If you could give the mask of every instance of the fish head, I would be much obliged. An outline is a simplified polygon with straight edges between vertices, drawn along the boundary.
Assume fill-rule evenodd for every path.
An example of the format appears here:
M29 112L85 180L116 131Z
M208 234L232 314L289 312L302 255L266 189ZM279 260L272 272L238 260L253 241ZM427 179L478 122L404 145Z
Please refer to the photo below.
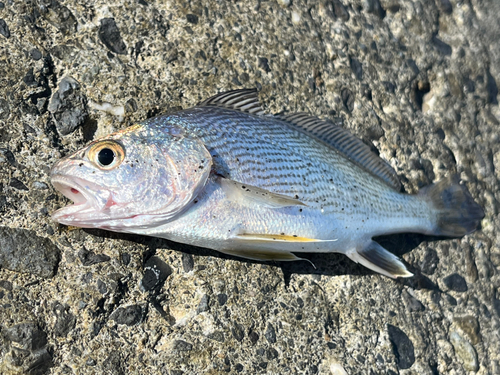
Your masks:
M149 228L163 224L171 220L188 206L204 187L210 173L212 162L210 153L199 139L186 136L180 131L159 130L145 125L136 125L95 141L78 151L58 161L51 169L51 181L55 189L75 203L60 209L53 213L52 218L61 224L89 228L99 228L124 232L140 232L140 228Z

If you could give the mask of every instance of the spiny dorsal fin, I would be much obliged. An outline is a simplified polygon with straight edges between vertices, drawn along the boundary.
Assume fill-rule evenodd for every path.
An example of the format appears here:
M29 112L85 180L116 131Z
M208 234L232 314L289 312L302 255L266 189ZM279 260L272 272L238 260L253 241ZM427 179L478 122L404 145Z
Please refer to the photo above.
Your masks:
M352 161L379 178L398 191L402 188L396 173L392 167L385 161L371 151L369 147L359 139L353 135L347 130L328 122L304 113L296 113L298 114L278 115L275 117L284 121L294 129L311 136L316 139L340 152Z
M213 106L226 108L240 111L256 115L263 115L264 111L259 101L258 94L256 89L241 89L221 93L207 99L199 103L198 106Z

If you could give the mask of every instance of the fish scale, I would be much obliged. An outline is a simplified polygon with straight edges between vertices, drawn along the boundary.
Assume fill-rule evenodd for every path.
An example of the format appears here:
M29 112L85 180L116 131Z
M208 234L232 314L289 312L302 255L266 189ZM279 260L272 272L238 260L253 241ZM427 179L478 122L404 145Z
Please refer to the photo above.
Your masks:
M64 224L155 236L193 245L206 247L248 259L289 261L301 259L294 253L307 252L339 252L375 271L391 277L407 277L411 275L401 261L374 241L372 237L391 233L410 232L448 236L462 236L475 230L484 214L455 175L425 188L416 196L399 192L400 184L395 171L358 139L342 128L305 114L271 116L264 115L255 90L238 90L217 95L192 108L151 119L93 142L84 149L58 162L51 171L53 185L76 204L54 212L53 218ZM102 157L108 164L102 165L98 156L102 152L114 158Z

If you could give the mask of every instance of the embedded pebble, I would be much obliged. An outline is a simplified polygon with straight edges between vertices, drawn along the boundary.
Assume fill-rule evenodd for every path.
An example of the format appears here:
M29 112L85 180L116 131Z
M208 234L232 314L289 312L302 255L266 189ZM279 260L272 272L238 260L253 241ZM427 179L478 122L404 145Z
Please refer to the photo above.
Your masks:
M477 371L479 368L477 354L473 346L465 339L456 332L451 330L450 336L450 340L454 348L456 354L461 360L465 369L471 371Z

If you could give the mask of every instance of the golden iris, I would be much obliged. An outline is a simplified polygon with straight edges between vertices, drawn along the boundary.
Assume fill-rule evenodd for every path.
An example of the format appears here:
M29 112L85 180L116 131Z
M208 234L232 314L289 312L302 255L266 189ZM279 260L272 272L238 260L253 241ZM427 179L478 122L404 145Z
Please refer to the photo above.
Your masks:
M87 155L88 159L94 163L98 167L103 170L109 170L113 169L117 167L121 164L125 157L125 151L122 145L115 141L101 141L96 143L89 148Z

